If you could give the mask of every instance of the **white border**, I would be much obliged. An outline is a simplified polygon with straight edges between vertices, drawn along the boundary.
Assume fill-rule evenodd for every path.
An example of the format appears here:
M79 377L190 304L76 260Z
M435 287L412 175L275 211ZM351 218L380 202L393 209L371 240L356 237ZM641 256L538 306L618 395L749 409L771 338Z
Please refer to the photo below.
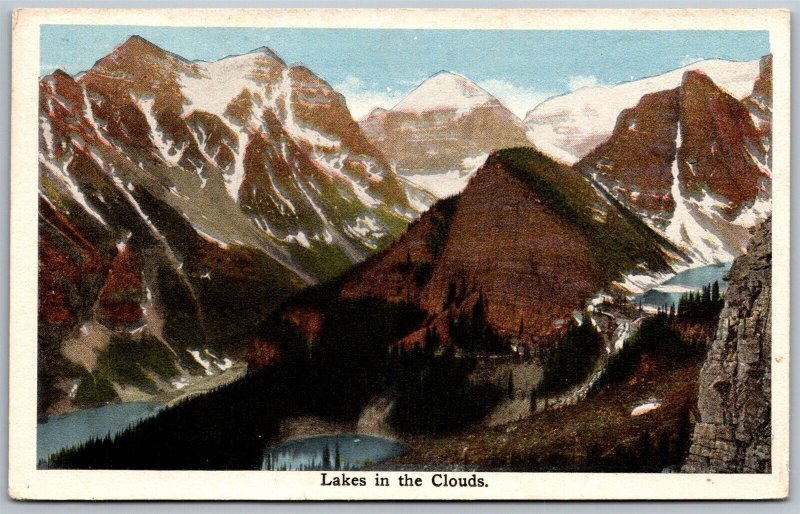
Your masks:
M162 9L23 9L14 13L12 56L12 118L10 240L9 493L17 499L340 499L752 499L783 498L788 494L789 418L789 216L790 206L789 141L789 12L785 10L669 10L385 9ZM37 236L39 28L40 24L288 27L514 29L582 29L669 30L716 29L769 30L773 62L773 266L772 423L773 437L772 474L760 475L533 473L479 473L490 486L483 488L436 488L430 485L430 473L409 472L423 478L423 487L321 487L319 472L79 471L35 469L36 386ZM350 476L365 475L369 482L375 472L351 472ZM394 484L399 473L383 472Z

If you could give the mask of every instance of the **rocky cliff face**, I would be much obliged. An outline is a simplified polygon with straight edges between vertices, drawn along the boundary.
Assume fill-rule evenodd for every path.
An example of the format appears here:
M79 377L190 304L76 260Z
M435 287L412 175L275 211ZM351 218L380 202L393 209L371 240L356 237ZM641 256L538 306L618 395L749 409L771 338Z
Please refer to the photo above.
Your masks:
M748 230L768 215L771 195L770 146L771 92L769 58L765 57L752 95L741 101L700 71L686 71L679 87L644 95L635 107L621 112L612 136L575 165L579 169L655 229L687 253L695 263L727 262L743 252L749 236Z
M645 95L676 88L681 84L683 75L688 71L696 70L704 73L735 98L741 100L751 94L760 73L764 73L763 62L759 68L759 61L739 62L711 59L693 63L664 74L614 85L601 85L581 88L570 93L546 100L529 112L524 120L530 129L533 144L543 152L567 164L573 164L583 158L599 145L611 137L621 111L634 107Z
M730 271L725 307L721 314L716 336L701 372L699 400L700 419L696 425L690 452L683 469L688 472L770 473L771 431L771 374L770 370L771 348L771 219L767 219L755 231L746 255L736 259Z

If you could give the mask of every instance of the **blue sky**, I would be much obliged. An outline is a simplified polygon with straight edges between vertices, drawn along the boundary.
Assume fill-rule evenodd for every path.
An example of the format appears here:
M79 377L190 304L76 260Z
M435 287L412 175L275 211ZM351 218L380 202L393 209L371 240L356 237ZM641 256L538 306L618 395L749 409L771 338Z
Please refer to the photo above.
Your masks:
M453 71L466 76L499 98L520 116L546 98L587 85L617 83L663 73L700 59L754 60L769 52L769 36L767 31L613 31L463 30L233 28L47 25L41 28L40 73L44 75L58 68L74 74L87 69L135 33L167 50L189 59L213 60L229 55L242 54L261 46L269 46L288 63L303 63L345 95L354 116L358 118L375 106L391 107L423 80L441 70Z

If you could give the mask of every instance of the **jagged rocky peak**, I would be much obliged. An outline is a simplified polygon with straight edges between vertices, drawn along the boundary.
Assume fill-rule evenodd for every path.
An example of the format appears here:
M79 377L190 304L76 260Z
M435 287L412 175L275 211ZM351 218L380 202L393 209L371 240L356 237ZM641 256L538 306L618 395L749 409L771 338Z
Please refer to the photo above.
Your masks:
M770 217L756 228L746 254L735 260L729 274L725 301L716 334L701 372L698 403L699 419L695 426L691 448L683 469L687 472L769 473L771 468L771 328L772 235Z
M107 55L96 62L92 68L96 70L115 71L133 75L138 73L142 73L150 66L154 64L165 66L173 66L189 63L185 59L165 50L141 36L133 35Z
M115 50L108 56L118 58L122 56L141 56L144 54L148 54L162 56L167 54L167 52L158 46L146 39L138 35L132 35L122 44L115 48Z
M690 191L705 193L705 189L728 200L727 210L731 213L737 213L742 204L756 197L759 191L761 178L769 178L769 172L761 165L765 160L765 151L758 133L745 106L718 86L703 72L691 71L685 74L680 93L680 118L681 146L679 152L679 164L683 186Z

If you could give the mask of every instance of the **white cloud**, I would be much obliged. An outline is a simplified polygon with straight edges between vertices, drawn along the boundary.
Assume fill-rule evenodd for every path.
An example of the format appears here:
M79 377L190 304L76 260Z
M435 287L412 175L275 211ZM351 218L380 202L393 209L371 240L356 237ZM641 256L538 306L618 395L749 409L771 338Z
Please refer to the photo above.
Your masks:
M478 83L479 86L497 98L510 110L521 119L525 118L526 113L531 110L544 100L554 95L556 93L541 91L533 88L518 86L507 81L499 79L488 79Z
M405 96L406 92L396 91L389 87L377 88L368 88L364 81L358 77L350 75L343 82L333 86L335 90L345 96L348 107L354 119L358 120L365 116L372 110L377 107L388 109L392 107L397 103Z
M583 87L597 86L599 82L596 76L592 75L573 75L568 78L568 87L570 91L574 91Z
M695 63L704 60L702 57L699 57L686 55L682 61L680 63L680 67L684 67Z
M61 69L63 70L66 68L58 64L41 63L40 66L40 76L42 77L52 73L57 69Z

